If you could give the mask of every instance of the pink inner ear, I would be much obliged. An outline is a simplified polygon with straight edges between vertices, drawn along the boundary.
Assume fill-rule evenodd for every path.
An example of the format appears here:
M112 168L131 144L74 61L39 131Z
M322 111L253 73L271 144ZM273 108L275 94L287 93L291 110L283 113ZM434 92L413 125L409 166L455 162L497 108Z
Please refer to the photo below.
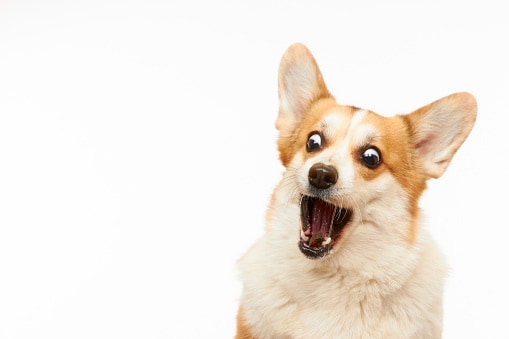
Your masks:
M433 153L437 150L432 149L435 147L436 143L437 135L432 133L430 133L422 140L418 143L417 142L416 148L419 152L421 155L426 156L430 154L432 151Z

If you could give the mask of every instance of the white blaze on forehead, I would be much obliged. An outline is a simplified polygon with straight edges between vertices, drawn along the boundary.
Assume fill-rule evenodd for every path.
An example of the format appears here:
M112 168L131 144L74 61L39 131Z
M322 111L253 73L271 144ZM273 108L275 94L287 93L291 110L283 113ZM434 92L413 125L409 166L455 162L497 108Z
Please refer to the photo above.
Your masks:
M322 132L326 138L332 138L337 131L342 127L340 126L345 126L348 122L348 118L347 116L334 113L331 113L326 116L321 122Z
M331 138L341 127L345 126L349 126L347 134L345 140L347 140L351 134L351 132L362 120L368 112L365 110L357 110L351 118L348 115L338 114L335 111L328 115L321 121L322 127L322 132L326 137Z
M359 124L367 114L368 112L365 110L357 110L354 114L350 123L349 129L348 131L347 137L348 139L351 134L352 130L359 125Z
M345 154L347 154L349 145L352 139L353 134L355 129L358 128L361 123L361 122L368 112L365 110L357 110L351 119L345 139L343 139L347 142L344 142L341 148L341 152Z

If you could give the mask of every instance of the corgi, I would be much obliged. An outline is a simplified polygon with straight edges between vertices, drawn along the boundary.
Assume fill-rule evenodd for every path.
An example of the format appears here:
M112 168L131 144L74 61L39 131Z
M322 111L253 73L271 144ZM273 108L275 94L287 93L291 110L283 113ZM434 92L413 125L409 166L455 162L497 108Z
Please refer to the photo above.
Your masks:
M447 269L443 255L422 224L419 200L426 188L427 180L441 176L472 129L477 115L476 99L467 92L452 94L405 115L386 117L369 110L338 104L327 88L314 57L304 45L297 43L289 47L281 59L278 78L279 113L276 122L278 133L277 145L284 172L271 197L266 215L266 233L239 259L238 266L242 289L237 317L236 338L440 338L442 330L442 294Z

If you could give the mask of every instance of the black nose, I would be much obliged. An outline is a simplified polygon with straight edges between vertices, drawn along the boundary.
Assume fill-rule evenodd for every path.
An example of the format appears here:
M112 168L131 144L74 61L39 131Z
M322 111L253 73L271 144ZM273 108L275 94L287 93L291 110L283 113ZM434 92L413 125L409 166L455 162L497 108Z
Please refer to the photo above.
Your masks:
M313 186L320 189L324 189L328 188L336 183L338 178L338 174L335 168L331 166L320 163L317 163L312 166L309 171L308 176L309 183Z

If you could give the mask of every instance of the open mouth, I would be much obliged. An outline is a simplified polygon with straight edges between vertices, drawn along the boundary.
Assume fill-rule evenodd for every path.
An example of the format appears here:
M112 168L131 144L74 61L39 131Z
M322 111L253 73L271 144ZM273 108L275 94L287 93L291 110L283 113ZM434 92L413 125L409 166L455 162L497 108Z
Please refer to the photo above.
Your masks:
M330 253L334 245L339 239L344 228L350 220L352 215L351 210L333 205L321 199L303 195L300 206L301 210L301 227L299 246L301 252L309 258L314 259L323 257Z

